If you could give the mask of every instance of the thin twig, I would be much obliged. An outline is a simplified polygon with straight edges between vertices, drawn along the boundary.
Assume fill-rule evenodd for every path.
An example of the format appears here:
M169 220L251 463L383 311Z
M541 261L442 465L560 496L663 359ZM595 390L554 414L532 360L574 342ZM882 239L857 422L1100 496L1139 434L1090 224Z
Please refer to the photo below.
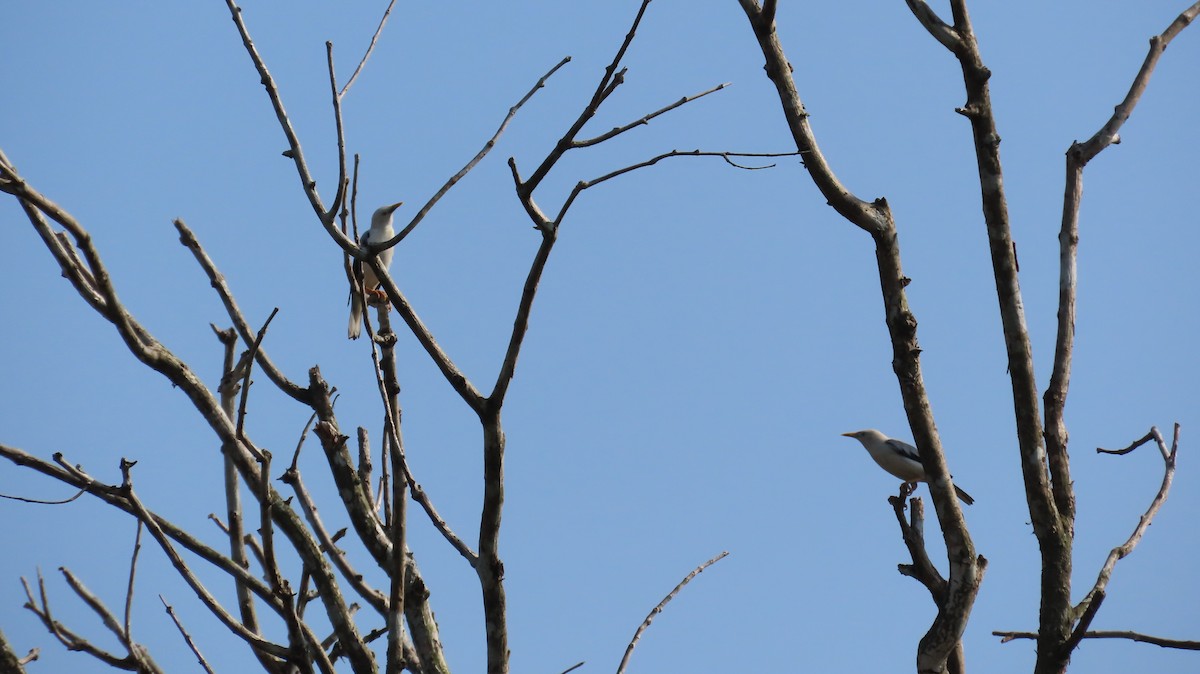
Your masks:
M252 367L247 367L243 380L236 424L236 435L253 454L255 450L244 436L244 423L247 407L249 390L251 382ZM279 311L278 307L275 307L262 327L258 332L255 340L251 347L247 361L252 363L260 347L270 324ZM256 459L261 458L256 455Z
M623 674L634 650L643 634L657 615L661 613L669 602L690 582L699 574L709 567L727 556L729 551L724 551L699 566L692 571L652 609L645 619L637 629L629 643L617 670L615 674Z
M179 619L171 605L167 603L163 595L159 594L159 598L168 614L185 640L189 648L197 658L198 662L208 674L214 674L212 669L200 651L198 647Z
M569 195L553 222L555 229L560 225L566 213L580 193L587 189L627 173L654 165L665 159L676 157L721 157L728 163L736 168L747 170L759 170L773 167L774 164L758 167L749 167L741 165L732 161L731 157L758 157L762 158L795 156L802 155L803 151L798 151L775 153L753 153L718 151L704 151L698 149L690 151L674 150L662 153L644 161L620 168L593 179L578 182Z
M198 240L195 234L182 219L175 219L173 223L180 235L180 242L189 249L208 277L212 286L220 298L242 341L249 346L255 341L254 333L236 301L225 279ZM287 378L272 362L264 350L260 348L256 352L256 360L273 383L288 396L301 403L308 404L307 391Z
M578 148L591 146L605 141L639 126L646 125L653 119L685 104L721 90L731 85L732 83L726 82L694 95L683 97L672 103L623 126L616 127L605 133L590 139L574 141L572 146Z
M317 417L315 410L310 416L308 421L303 429L298 441L288 470L297 470L299 456L304 443L307 437L309 431Z
M350 564L343 553L336 546L336 541L328 533L318 514L317 508L304 485L300 472L293 465L283 474L282 481L292 487L302 510L326 553L347 581L370 606L382 615L386 615L388 611L386 599L381 592L369 586L365 581L362 574L358 573Z
M596 113L601 104L623 80L624 70L618 71L620 63L632 42L651 0L643 0L631 26L612 61L606 68L603 76L598 83L592 97L572 124L527 180L522 183L518 192L523 202L533 192L563 155L568 150L583 127Z
M403 229L391 239L379 246L380 250L389 248L405 238L424 218L437 202L484 158L495 146L499 138L520 109L536 92L543 88L550 77L571 60L570 55L561 60L540 78L535 84L516 104L511 107L496 131L473 158L456 173L447 180L442 186L426 203Z
M1184 650L1200 650L1200 641L1170 639L1129 631L1098 630L1086 632L1082 639L1123 639L1155 645L1165 648ZM1038 636L1036 632L1012 631L992 631L993 635L1001 638L1001 643L1007 643L1014 640L1021 639L1037 640Z
M368 47L358 65L347 82L337 94L339 98L344 97L363 69L368 59L373 51L391 12L395 4L395 0L391 0L382 17L376 30L371 39Z
M132 644L133 642L131 634L131 618L137 562L141 547L141 538L144 524L139 520L137 524L134 547L131 557L129 576L126 595L124 618L124 638L127 643Z
M287 648L271 642L249 631L228 613L202 584L187 565L133 491L129 471L131 465L123 461L122 466L123 480L122 489L129 504L140 520L145 521L152 536L167 555L172 565L206 607L232 632L257 649L278 657L286 657L289 653Z
M341 95L337 89L333 52L333 44L330 40L326 44L328 70L335 123L338 153L339 176L334 200L322 219L332 223L339 210L343 210L343 204L346 194L347 178L346 146L343 119L341 108Z
M51 634L68 650L84 652L114 668L121 668L126 664L126 660L95 646L72 631L57 621L52 616L43 578L39 569L37 576L39 588L40 606L35 598L27 580L22 576L21 581L27 597L27 601L24 607L34 613Z
M310 171L301 148L299 140L285 109L277 86L253 42L243 19L242 10L233 0L225 0L245 48L259 75L260 81L266 91L289 147L284 154L294 162L303 190L312 208L332 238L345 250L349 251L357 248L354 242L338 232L324 206L316 189L316 182Z
M87 491L81 489L72 496L68 498L60 500L41 500L5 494L0 493L0 498L3 498L32 504L49 505L60 505L69 503L77 499Z
M1096 449L1097 453L1117 455L1124 455L1129 453L1141 446L1155 439L1155 431L1152 429L1151 431L1125 448L1117 450L1110 450L1098 447Z

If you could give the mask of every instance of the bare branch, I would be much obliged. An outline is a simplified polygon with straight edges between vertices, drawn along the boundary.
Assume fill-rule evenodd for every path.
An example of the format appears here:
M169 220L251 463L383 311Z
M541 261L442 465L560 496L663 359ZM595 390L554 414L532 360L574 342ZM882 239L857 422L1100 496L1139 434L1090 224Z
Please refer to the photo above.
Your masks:
M0 494L0 498L8 499L26 503L44 505L60 505L69 503L74 501L84 494L86 490L79 490L72 496L68 498L60 500L42 500L4 494Z
M1196 2L1177 16L1161 34L1151 38L1149 51L1126 96L1116 107L1112 116L1092 137L1077 148L1073 144L1072 151L1078 152L1078 160L1081 168L1110 145L1119 141L1119 130L1132 114L1147 86L1159 59L1174 38L1200 15L1200 2Z
M173 607L167 603L164 597L160 593L159 597L167 613L170 617L183 637L189 648L196 657L198 662L208 674L215 674L190 635L185 628L175 613Z
M226 447L222 451L223 483L225 492L226 512L229 522L226 528L214 514L209 517L228 535L231 561L246 570L249 564L246 552L247 538L260 559L259 549L253 539L244 534L239 475L232 448ZM218 390L221 396L221 407L229 420L236 419L236 399L239 385L238 367L250 368L250 361L244 360L235 365L234 356L238 339L237 331L233 328L220 330L211 326L224 347L221 383ZM251 632L259 633L259 626L257 613L250 586L235 577L234 582L240 618L243 625ZM266 654L254 650L255 656L267 672L272 671L275 660ZM168 606L168 612L175 618Z
M704 151L698 149L689 151L673 150L655 156L647 160L620 168L593 179L579 182L572 190L553 222L554 229L560 225L566 213L581 192L609 180L633 171L655 165L662 160L674 157L720 157L736 168L747 170L757 170L774 167L774 164L758 167L747 167L732 161L731 157L758 157L762 158L773 157L797 156L803 154L801 151L774 153L754 153L719 151Z
M255 342L254 334L239 307L224 277L217 269L214 263L202 247L194 233L181 218L172 221L180 235L180 242L189 249L208 277L212 286L217 292L235 328L245 344L250 345ZM299 402L307 404L307 391L287 378L274 364L260 347L256 352L256 360L273 383L288 396Z
M277 657L287 657L289 653L287 648L271 642L248 630L230 615L208 591L189 568L155 520L134 493L129 477L129 467L132 465L122 461L122 471L125 477L121 489L131 508L148 527L152 536L166 554L173 567L205 605L230 631L244 640L254 648Z
M121 625L113 614L96 595L65 567L60 567L59 570L63 575L68 585L83 602L98 616L105 627L116 636L118 640L129 651L132 647L132 642L127 639Z
M884 304L884 315L893 349L892 366L898 382L907 418L927 476L936 512L941 526L950 568L947 595L917 650L918 671L940 671L957 651L982 580L985 560L977 554L957 499L951 488L948 468L924 384L919 357L921 350L917 338L917 322L908 305L905 287L910 279L904 276L895 221L885 198L868 202L855 195L839 181L820 149L793 77L793 69L784 52L774 23L774 5L760 9L754 0L739 0L764 56L766 74L776 88L784 118L813 181L829 203L843 218L872 235Z
M299 438L288 470L298 470L298 462L302 447L314 422L316 421L318 414L314 411L310 416Z
M386 429L385 446L392 447L397 451L387 452L391 459L388 463L394 466L398 475L394 484L404 483L405 489L410 489L414 499L422 506L430 520L443 536L473 567L479 557L450 527L434 506L431 500L413 475L403 450L398 399L399 385L397 378L394 348L396 340L386 310L380 309L379 316L382 333L379 337L371 334L372 356L377 385L384 405ZM394 527L399 509L395 505L402 493L393 493L389 495L390 511L389 528ZM382 358L376 350L376 344L382 347Z
M1160 646L1164 648L1184 650L1200 650L1200 641L1194 641L1170 639L1129 631L1098 630L1084 633L1082 639L1123 639ZM1034 632L1006 631L993 631L992 635L1001 637L1001 644L1020 639L1036 640L1039 636Z
M344 97L361 72L374 49L390 14L395 4L395 0L391 0L383 15L377 28L371 39L367 49L358 65L347 82L337 95L339 98Z
M1143 536L1167 497L1174 477L1176 453L1178 448L1180 429L1180 425L1176 424L1173 444L1169 451L1157 427L1152 427L1150 433L1159 448L1164 460L1164 475L1159 490L1127 540L1122 544L1112 549L1103 564L1093 587L1074 609L1075 614L1080 617L1072 635L1072 642L1068 644L1072 649L1090 626L1091 619L1095 616L1099 603L1103 601L1109 580L1117 562L1130 554ZM1125 450L1119 450L1113 454L1126 454L1144 443L1144 439Z
M924 542L924 512L923 503L920 498L907 498L915 489L914 484L905 482L900 485L899 494L888 499L893 508L904 542L910 553L912 564L897 566L900 573L918 580L926 587L937 606L941 606L945 601L948 590L948 584L929 558ZM909 520L905 519L904 513L906 501L911 506Z
M296 167L303 191L315 213L332 237L345 250L358 247L333 227L332 218L325 208L316 189L316 183L309 169L297 136L283 105L279 90L251 38L242 16L242 9L232 0L225 0L245 48L259 74L261 83L266 91L289 147L284 156L292 159Z
M40 604L34 596L26 579L22 577L21 581L27 597L27 601L24 607L34 613L53 636L69 650L84 652L112 667L125 670L133 670L133 664L129 657L122 658L97 647L54 619L50 608L43 578L39 570L38 577Z
M126 643L131 645L133 642L131 634L131 619L137 561L141 547L141 537L144 524L139 520L137 526L133 551L131 556L129 577L126 595L123 628L123 637Z
M1164 442L1156 427L1152 427L1150 431L1144 436L1123 449L1115 450L1111 450L1100 448L1095 449L1098 453L1117 455L1124 455L1131 452L1150 441L1155 440L1160 449L1160 452L1166 460L1169 455L1174 453L1178 444L1179 425L1176 423L1176 433L1172 448L1168 453Z
M694 95L685 96L670 104L646 115L635 121L622 126L616 127L601 135L587 140L574 141L572 147L578 148L591 146L605 141L639 126L646 125L653 119L685 104L721 90L731 85L732 83L726 82Z
M633 40L649 4L651 0L643 0L631 27L627 33L612 62L606 67L604 75L598 83L591 99L568 129L535 170L528 180L519 185L518 194L524 202L528 198L566 151L570 149L576 137L583 127L596 113L600 105L623 80L624 70L618 71L620 63Z
M526 278L509 342L494 388L488 399L489 405L497 410L502 406L509 386L514 375L518 357L528 329L532 306L542 274L557 237L556 229L542 230L543 237Z
M451 386L469 406L478 413L483 408L484 398L466 376L440 347L429 330L421 320L393 280L381 266L376 257L371 257L363 261L372 267L380 281L383 289L401 317Z
M241 395L237 417L236 434L240 441L244 443L247 448L255 458L261 460L261 454L257 453L257 449L249 442L244 433L244 424L247 408L248 398L251 381L252 368L247 365L241 389ZM257 334L255 341L251 346L249 355L247 359L248 363L253 361L262 343L269 325L278 312L278 307L275 307Z
M328 533L320 519L317 509L305 487L299 471L293 466L289 467L282 477L282 481L292 487L302 510L317 536L323 548L346 580L365 601L381 615L387 615L388 609L386 600L382 593L368 585L361 574L352 568L342 552L336 547L336 543Z
M1095 157L1110 145L1119 141L1119 130L1131 115L1146 88L1159 59L1172 39L1195 19L1200 10L1199 1L1178 16L1161 35L1151 38L1149 51L1126 96L1116 107L1112 116L1091 138L1083 143L1073 142L1066 154L1066 170L1061 230L1059 235L1060 251L1059 303L1055 353L1050 382L1044 394L1047 448L1053 472L1058 465L1065 471L1068 436L1064 418L1066 398L1069 388L1076 319L1077 253L1079 237L1079 213L1082 197L1084 167ZM1066 487L1055 492L1059 508L1068 513L1073 513L1073 504ZM1056 477L1056 485L1069 482L1069 476L1064 472L1061 478Z
M769 25L774 23L777 10L777 0L764 0L761 11L761 21L764 23Z
M380 568L389 568L393 553L392 547L383 524L376 513L367 490L359 480L347 445L348 437L340 433L333 411L328 386L317 367L309 371L310 382L309 389L318 420L313 432L320 441L340 498L348 514L356 534Z
M655 617L662 612L667 604L689 583L698 575L710 566L729 555L728 551L723 551L694 569L663 598L650 612L637 629L629 643L615 674L623 674L627 667L633 652L643 634L653 621Z
M548 79L571 60L569 56L564 58L542 76L528 92L510 109L497 130L474 157L455 174L449 178L416 214L410 222L395 236L379 246L380 250L392 247L402 240L417 226L440 199L476 166L493 149L499 138L520 109L536 92L543 88Z
M412 474L406 461L403 468L414 501L418 503L426 513L430 520L451 546L473 566L478 562L478 554L473 551L467 543L457 536L434 506L430 498L421 485Z
M953 53L957 53L963 46L963 41L954 28L946 24L928 5L924 0L906 0L906 4L921 24L936 40Z
M333 52L333 43L327 40L326 45L328 70L335 123L338 154L339 175L335 197L323 219L323 221L327 218L331 226L339 210L344 210L343 205L346 194L347 182L347 173L346 150L344 127L341 106L341 95L337 89Z
M2 631L0 631L0 674L26 674L24 665L37 659L39 654L39 650L35 648L30 650L28 654L23 658L18 657L7 640Z

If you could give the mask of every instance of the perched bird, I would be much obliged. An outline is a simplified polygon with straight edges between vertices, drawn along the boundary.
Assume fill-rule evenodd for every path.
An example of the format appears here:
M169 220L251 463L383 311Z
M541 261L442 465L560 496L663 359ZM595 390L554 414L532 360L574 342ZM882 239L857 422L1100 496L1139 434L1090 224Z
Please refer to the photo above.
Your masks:
M400 202L378 208L372 215L370 229L360 236L359 245L366 250L368 244L379 244L393 237L393 212L404 203ZM364 293L378 296L380 282L372 268L361 260L355 259L352 265L352 272L363 288ZM351 307L348 328L348 337L355 340L360 336L364 303L363 296L355 292L352 287L350 299ZM394 250L390 248L377 253L379 264L386 270L390 266Z
M889 438L878 430L868 429L843 434L843 436L855 438L863 445L877 464L887 472L906 482L928 481L917 448L899 440ZM974 498L954 484L955 493L966 505L974 504Z

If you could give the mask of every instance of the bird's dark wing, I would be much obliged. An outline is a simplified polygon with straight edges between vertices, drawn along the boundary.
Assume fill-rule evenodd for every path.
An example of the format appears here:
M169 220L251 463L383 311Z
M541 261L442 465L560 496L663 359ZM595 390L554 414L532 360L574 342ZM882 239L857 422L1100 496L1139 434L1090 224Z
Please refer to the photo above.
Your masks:
M894 439L888 439L885 443L901 455L918 463L922 463L918 452L915 447L904 442Z
M364 279L364 265L361 259L353 258L351 267L354 278L361 284ZM361 247L365 248L369 240L369 230L361 235L358 242Z

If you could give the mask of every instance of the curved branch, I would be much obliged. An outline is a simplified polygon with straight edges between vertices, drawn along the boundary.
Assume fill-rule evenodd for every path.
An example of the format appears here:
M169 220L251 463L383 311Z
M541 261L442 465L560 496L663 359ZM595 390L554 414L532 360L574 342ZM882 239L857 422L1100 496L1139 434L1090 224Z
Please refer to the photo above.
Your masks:
M1101 568L1096 581L1091 589L1084 598L1074 609L1075 613L1081 617L1073 632L1073 643L1077 644L1089 627L1096 612L1105 595L1109 581L1117 562L1130 554L1142 538L1168 496L1174 475L1181 427L1175 423L1173 442L1169 451L1158 427L1152 427L1150 433L1159 449L1164 461L1164 475L1159 489L1132 532L1125 542L1111 550ZM1126 449L1108 453L1117 454L1126 454L1142 444L1143 440Z
M636 630L628 645L615 674L623 674L627 667L633 652L643 634L653 621L685 586L706 569L729 555L728 551L723 551L694 569L686 576L652 609ZM565 671L570 672L574 667Z

